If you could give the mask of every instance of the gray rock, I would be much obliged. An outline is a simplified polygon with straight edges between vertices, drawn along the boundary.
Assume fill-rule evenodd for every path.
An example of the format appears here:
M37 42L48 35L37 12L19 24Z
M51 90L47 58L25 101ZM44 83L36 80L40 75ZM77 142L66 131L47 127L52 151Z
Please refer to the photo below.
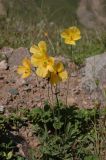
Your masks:
M8 67L8 62L7 64L6 60L2 60L0 63L0 69L6 70Z
M89 92L91 92L97 89L99 85L99 88L100 86L101 88L104 83L106 84L106 52L103 54L94 56L86 59L86 63L84 68L85 74L86 75L82 77L82 81L81 84L82 88Z
M7 57L0 52L0 62L4 60L8 61L7 60Z
M27 49L22 47L20 48L19 48L13 51L13 52L11 56L8 61L8 64L10 68L16 66L20 65L21 64L23 59L26 57L30 57L30 55Z
M81 24L83 24L85 27L94 29L96 26L96 29L104 25L105 27L106 25L106 10L105 5L106 7L106 1L104 0L80 0L79 3L77 11L77 15Z
M8 57L6 58L10 58L12 54L14 49L9 47L3 47L0 52L2 55Z

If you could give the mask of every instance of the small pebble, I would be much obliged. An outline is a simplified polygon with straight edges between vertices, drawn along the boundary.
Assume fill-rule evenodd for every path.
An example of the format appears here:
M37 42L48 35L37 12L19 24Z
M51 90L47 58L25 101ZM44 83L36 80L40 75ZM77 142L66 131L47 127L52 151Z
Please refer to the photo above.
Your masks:
M0 108L0 113L4 113L5 107L1 105Z
M10 88L12 89L9 89L9 93L12 95L18 95L19 94L18 89L14 88Z
M71 77L77 77L77 73L76 72L72 72L74 73L71 73Z

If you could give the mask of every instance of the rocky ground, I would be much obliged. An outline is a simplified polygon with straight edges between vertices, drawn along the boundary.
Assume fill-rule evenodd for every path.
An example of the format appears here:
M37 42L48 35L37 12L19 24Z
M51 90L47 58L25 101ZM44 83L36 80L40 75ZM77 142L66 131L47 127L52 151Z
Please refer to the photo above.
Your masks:
M45 79L41 79L35 76L35 74L32 74L32 76L26 79L21 79L20 75L17 74L17 66L22 63L21 62L23 58L30 55L27 49L23 48L21 48L14 50L11 48L2 48L0 52L1 54L2 52L2 56L7 58L4 58L0 63L0 92L1 90L0 99L0 105L5 107L7 109L14 108L14 109L22 107L29 107L27 108L39 107L43 106L43 105L45 101L54 102L55 100L55 90L54 86L51 90L51 87ZM83 71L83 67L82 69L78 69L78 66L77 66L68 59L63 57L60 57L56 59L60 59L66 64L66 65L70 76L68 81L59 85L58 86L59 95L59 99L65 103L66 103L67 100L68 105L73 106L71 105L76 105L80 107L93 107L94 105L94 101L97 96L96 92L91 91L86 87L90 87L86 83L82 84L82 79L84 80L85 75Z

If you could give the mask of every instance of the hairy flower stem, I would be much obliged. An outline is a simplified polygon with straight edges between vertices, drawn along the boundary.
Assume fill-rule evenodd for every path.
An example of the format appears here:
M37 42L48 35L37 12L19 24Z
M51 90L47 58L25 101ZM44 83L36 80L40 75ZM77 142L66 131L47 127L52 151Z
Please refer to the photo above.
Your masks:
M59 102L58 95L58 89L56 84L55 93L57 106L59 106Z
M71 53L72 63L73 61L73 49L72 45L70 47Z
M69 89L69 77L67 83L66 96L66 106L67 104L68 97Z
M51 88L52 98L52 106L53 104L53 98L54 100L53 95L53 88L51 84Z
M45 139L47 139L48 135L48 131L46 123L44 123L45 135Z
M56 102L58 115L58 120L60 117L60 105L58 97L59 92L58 91L57 84L55 90L56 88L55 96L56 94ZM55 131L57 136L57 129ZM60 134L60 129L58 133Z
M67 84L66 95L66 104L67 106L67 102L69 90L69 85L70 79L69 81L70 77L70 74L68 78ZM73 62L73 47L71 45L71 56Z
M38 87L39 89L40 98L41 102L41 107L42 105L42 98L41 93L40 86ZM39 83L37 75L36 76L37 83L39 86Z
M51 102L51 101L49 89L49 79L48 82L48 98L50 104Z

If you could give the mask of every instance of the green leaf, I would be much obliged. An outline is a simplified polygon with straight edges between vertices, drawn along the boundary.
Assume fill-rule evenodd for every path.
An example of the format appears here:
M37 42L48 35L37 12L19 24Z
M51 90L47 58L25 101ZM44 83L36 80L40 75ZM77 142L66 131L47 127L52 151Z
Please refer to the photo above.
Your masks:
M28 160L26 158L19 156L18 155L17 160Z
M7 154L7 158L5 159L10 160L12 158L13 154L13 152L11 151Z
M41 118L41 121L44 123L52 122L52 113L49 109L48 111L44 111Z
M53 127L56 129L61 129L62 125L63 127L63 122L60 121L60 118L59 120L56 116L54 120Z
M93 155L89 156L88 156L83 159L85 160L99 160L97 156Z
M41 108L35 108L31 110L28 116L30 120L33 120L31 121L36 122L40 120L42 116L43 112Z

